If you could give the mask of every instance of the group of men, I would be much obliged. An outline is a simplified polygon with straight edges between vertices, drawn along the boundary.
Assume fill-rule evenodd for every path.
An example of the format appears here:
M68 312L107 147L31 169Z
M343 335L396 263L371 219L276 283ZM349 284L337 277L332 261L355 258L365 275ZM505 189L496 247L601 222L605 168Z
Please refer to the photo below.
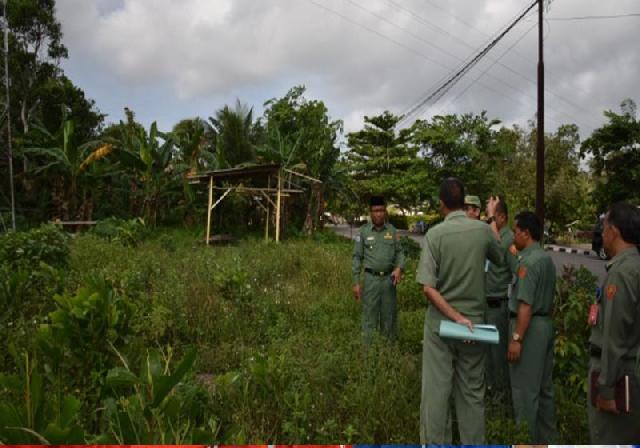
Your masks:
M485 387L502 392L510 389L516 422L527 424L531 443L552 444L557 436L552 375L554 334L552 317L556 275L554 263L542 246L543 225L534 213L525 211L515 216L511 232L506 201L493 197L486 202L486 221L480 220L482 204L478 197L465 196L464 185L458 178L447 178L440 185L440 212L445 220L429 230L424 239L416 275L428 303L424 324L420 426L420 438L422 444L450 444L452 440L450 400L453 396L461 444L485 444ZM640 389L637 366L640 359L640 209L618 202L608 211L603 234L604 246L612 260L606 264L607 275L585 319L591 325L588 412L592 443L632 443L640 440ZM363 305L362 329L367 341L377 331L389 339L397 337L397 308L396 287L403 275L405 260L397 230L386 221L386 208L383 198L373 197L370 206L371 222L363 226L356 238L352 266L354 295ZM441 338L439 332L441 320L449 320L467 326L472 332L475 324L495 324L500 336L500 344L490 346L480 343ZM361 270L365 274L361 287Z

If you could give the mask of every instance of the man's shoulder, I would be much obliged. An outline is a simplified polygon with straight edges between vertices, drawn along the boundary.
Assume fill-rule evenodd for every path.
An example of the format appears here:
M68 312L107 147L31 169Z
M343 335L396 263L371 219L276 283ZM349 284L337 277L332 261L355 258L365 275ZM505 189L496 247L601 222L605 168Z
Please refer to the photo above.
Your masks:
M359 231L360 233L370 231L371 229L371 223L367 222L368 223L365 223L359 227Z
M542 248L538 248L525 256L521 260L521 264L529 268L540 267L547 265L554 266L552 257Z
M619 263L613 263L609 272L609 276L614 275L619 275L624 276L630 278L640 278L640 253L633 253L628 256L624 257Z

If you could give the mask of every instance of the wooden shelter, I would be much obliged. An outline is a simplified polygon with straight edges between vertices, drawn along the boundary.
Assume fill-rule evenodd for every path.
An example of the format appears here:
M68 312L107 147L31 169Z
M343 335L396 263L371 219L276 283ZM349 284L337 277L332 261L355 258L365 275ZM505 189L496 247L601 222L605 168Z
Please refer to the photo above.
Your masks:
M292 181L293 177L316 183L321 183L321 181L289 169L284 168L278 164L268 164L209 171L188 175L189 183L194 184L208 185L208 197L206 235L206 245L213 241L212 234L212 217L214 209L232 192L249 195L254 201L265 213L265 239L269 240L269 227L272 210L275 214L275 241L280 242L281 217L284 200L292 195L303 193L304 189L298 184ZM260 202L259 198L265 198L265 203ZM220 192L220 197L216 199L216 192ZM292 184L297 188L291 188Z

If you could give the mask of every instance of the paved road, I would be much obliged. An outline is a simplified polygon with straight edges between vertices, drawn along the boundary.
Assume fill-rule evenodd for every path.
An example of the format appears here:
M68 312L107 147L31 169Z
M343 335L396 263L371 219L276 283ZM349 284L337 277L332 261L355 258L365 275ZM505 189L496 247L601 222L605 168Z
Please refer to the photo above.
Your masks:
M548 251L555 264L559 275L562 271L563 265L575 265L576 267L583 266L598 277L598 283L603 283L605 272L605 262L600 260L595 255L583 255ZM335 226L327 226L341 235L352 238L358 233L356 228L351 229L348 225L339 225ZM410 233L406 231L400 231L401 235L406 235L418 242L421 243L423 236Z

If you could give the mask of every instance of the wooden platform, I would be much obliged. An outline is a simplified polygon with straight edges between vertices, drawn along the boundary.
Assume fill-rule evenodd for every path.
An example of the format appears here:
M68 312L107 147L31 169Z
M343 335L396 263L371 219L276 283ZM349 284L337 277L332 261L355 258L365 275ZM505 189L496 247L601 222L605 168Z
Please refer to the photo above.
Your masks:
M224 234L220 234L218 235L214 235L209 238L208 244L215 244L220 245L231 244L236 242L236 240L232 235ZM203 241L203 243L207 243L206 237Z

